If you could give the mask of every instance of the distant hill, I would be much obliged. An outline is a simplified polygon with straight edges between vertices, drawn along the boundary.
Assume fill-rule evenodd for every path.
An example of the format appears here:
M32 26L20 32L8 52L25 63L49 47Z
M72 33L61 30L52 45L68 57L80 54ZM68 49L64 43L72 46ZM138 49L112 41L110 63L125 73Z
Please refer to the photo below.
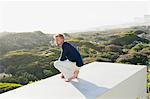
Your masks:
M136 41L140 41L144 43L144 42L148 42L149 39L150 41L150 26L132 26L130 27L124 28L120 28L108 29L104 31L91 31L81 32L71 33L70 36L75 39L79 39L88 40L92 41L96 43L104 43L108 41L111 41L116 39L118 42L117 38L118 40L120 36L120 39L122 39L121 37L125 36L126 39L130 38L131 40L132 38L131 42L130 42L126 44L132 43L133 40L133 42ZM124 34L129 34L131 33L135 35L132 35L132 37L126 35L121 35Z
M49 40L52 38L48 38L51 36L48 36L40 31L34 31L36 32L31 32L15 33L0 33L0 55L5 53L9 51L21 49L30 49L41 46L45 45L48 46L49 42Z
M144 38L142 38L136 35L136 34L131 33L129 34L119 35L119 37L115 38L115 39L110 41L111 44L120 45L121 46L130 44L135 43L141 43L139 42L145 43L149 43L149 40L148 40Z
M19 33L7 32L0 33L0 73L11 74L11 77L3 77L0 81L4 87L7 84L8 90L15 88L11 84L15 83L24 85L35 81L47 78L59 73L59 72L53 65L54 61L55 61L59 58L61 51L59 47L54 46L53 38L53 34L45 34L39 30L34 32L23 32ZM104 31L90 31L74 33L62 33L65 35L66 41L70 43L77 48L81 55L83 59L84 65L94 61L103 62L112 62L130 64L137 64L150 66L150 26L131 26L133 27L118 28L114 28L108 29ZM150 87L150 72L148 77L149 89ZM11 83L10 86L6 83ZM1 87L0 90L1 92Z

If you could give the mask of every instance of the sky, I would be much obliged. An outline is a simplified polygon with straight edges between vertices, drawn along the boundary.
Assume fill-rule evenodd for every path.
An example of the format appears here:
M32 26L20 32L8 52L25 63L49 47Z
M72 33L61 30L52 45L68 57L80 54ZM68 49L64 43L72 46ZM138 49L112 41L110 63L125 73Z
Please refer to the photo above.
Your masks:
M79 30L83 30L94 27L98 27L106 25L114 25L127 23L134 22L134 18L138 17L142 17L150 13L149 5L150 7L150 2L146 1L93 1L19 1L12 1L14 2L8 1L0 1L0 32L6 31L11 32L21 32L36 31L40 30L45 33L54 33L69 32Z

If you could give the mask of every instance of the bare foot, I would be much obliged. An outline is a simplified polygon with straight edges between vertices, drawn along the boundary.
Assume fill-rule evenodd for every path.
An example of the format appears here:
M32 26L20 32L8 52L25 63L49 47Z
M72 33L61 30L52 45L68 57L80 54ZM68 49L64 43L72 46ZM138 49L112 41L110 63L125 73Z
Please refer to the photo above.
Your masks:
M76 70L74 73L74 77L77 78L79 73L79 70Z
M77 70L75 71L73 76L65 80L67 82L69 82L73 79L77 78L79 73L79 70Z

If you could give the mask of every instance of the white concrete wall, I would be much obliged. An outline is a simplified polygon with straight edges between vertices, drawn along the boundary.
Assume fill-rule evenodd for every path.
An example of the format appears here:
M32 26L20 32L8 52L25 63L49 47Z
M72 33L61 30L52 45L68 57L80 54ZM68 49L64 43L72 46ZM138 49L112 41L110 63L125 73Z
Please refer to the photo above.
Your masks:
M110 90L104 94L96 98L99 99L146 99L146 87L147 79L146 74L147 76L147 72L146 68L143 68L143 69L139 71L124 81L114 87Z
M60 79L60 74L31 84L18 88L17 89L0 94L0 99L97 99L145 99L146 91L146 75L147 71L146 70L146 66L142 66L130 65L113 63L99 62L93 62L82 67L80 71L79 78L74 80L71 82L65 82L64 79Z

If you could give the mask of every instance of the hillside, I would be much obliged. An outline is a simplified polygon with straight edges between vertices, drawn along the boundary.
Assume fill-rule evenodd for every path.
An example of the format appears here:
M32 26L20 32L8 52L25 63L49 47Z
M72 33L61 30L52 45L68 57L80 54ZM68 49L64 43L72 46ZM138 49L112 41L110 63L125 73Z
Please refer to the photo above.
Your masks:
M36 32L14 33L7 33L0 36L0 73L4 73L13 75L10 77L3 77L0 81L2 83L13 83L24 85L28 84L28 83L36 81L47 78L59 73L59 71L54 68L53 63L56 59L57 60L60 54L60 49L54 46L53 47L53 42L52 35L50 34L45 34L39 31L34 31ZM65 37L66 37L68 42L75 46L81 54L85 65L94 61L119 63L145 65L150 66L150 26L137 26L139 27L134 27L117 29L113 29L105 31L101 31L74 33L64 33ZM148 82L150 82L150 75L149 73L148 76Z
M4 54L9 51L23 49L30 49L41 46L46 45L46 47L49 43L50 38L46 37L48 36L43 33L39 31L34 31L36 32L32 32L18 33L9 33L3 34L5 33L0 33L1 34L0 39L0 55Z

